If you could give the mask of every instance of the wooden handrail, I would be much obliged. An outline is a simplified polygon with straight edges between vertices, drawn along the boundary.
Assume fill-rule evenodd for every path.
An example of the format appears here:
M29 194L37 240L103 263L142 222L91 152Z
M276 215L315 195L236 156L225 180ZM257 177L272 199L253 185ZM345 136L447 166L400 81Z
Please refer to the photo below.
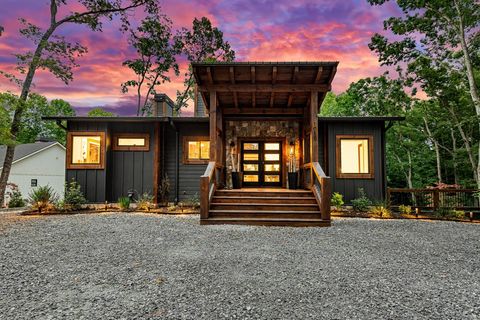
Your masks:
M321 218L325 220L330 220L330 210L331 188L331 183L330 178L325 173L318 162L311 162L303 165L304 170L311 170L311 183L310 188L314 194L314 195L317 200L321 214ZM320 190L319 191L315 184L317 180L320 186Z
M207 219L209 215L209 207L211 199L216 190L216 173L217 167L223 167L217 165L215 161L209 162L204 174L200 178L200 211L201 219Z

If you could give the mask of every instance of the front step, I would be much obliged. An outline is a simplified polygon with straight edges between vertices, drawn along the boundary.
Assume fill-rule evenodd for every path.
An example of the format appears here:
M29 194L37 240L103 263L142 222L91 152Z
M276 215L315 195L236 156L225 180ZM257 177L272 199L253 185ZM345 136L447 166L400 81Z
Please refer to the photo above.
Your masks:
M241 190L217 190L212 198L209 209L209 217L201 220L201 225L214 224L230 224L253 225L276 226L330 226L330 221L322 220L317 201L311 190L291 190L283 189L275 190L243 189Z
M231 224L240 225L270 226L280 226L303 227L327 227L331 225L330 220L314 219L299 219L295 218L291 219L287 218L239 218L217 217L212 217L207 219L201 219L200 222L201 225Z

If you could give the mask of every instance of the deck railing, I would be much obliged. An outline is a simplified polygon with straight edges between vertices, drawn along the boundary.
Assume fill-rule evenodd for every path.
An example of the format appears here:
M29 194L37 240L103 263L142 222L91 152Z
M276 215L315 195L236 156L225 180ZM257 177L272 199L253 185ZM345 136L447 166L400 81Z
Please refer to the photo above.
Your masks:
M304 183L306 188L311 189L314 195L317 200L321 214L321 218L325 220L330 220L330 211L331 189L331 183L330 178L326 175L318 162L312 162L303 165L303 171Z
M209 216L209 208L211 200L217 188L218 180L219 168L214 161L209 162L205 172L200 179L200 213L201 219L207 219Z
M458 210L480 210L480 205L478 195L479 190L471 189L418 189L396 188L387 188L387 203L390 208L397 208L401 205L406 205L423 210L431 210L435 211L441 208L452 208Z

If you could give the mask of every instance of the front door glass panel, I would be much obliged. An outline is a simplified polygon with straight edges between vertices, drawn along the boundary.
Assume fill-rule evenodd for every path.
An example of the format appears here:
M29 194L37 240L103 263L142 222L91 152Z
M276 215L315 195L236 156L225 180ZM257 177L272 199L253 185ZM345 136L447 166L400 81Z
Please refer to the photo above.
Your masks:
M242 142L242 154L243 184L246 186L281 186L282 182L282 142L271 142L255 141L253 142Z

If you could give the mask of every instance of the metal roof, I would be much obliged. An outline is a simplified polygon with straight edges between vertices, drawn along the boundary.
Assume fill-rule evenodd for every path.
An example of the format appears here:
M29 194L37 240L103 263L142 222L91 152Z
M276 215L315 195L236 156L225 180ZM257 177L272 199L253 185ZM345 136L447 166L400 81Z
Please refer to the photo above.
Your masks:
M134 117L102 117L72 116L53 116L49 117L44 117L41 119L46 120L71 121L80 121L103 122L167 122L171 121L176 122L208 122L210 118L206 117Z

